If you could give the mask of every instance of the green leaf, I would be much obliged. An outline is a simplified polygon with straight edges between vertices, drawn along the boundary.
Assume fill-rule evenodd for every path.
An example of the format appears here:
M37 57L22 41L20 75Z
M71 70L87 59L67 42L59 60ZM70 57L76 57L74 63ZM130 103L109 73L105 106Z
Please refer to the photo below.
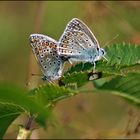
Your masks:
M102 60L96 62L96 69L97 73L100 72L102 73L102 78L114 75L114 76L119 75L124 76L128 73L133 72L140 73L140 67L139 63L140 59L140 46L138 45L128 44L122 43L124 44L116 44L109 46L108 45L105 49L107 53L106 58L107 56L108 61L102 59ZM80 63L73 66L64 74L64 75L62 79L63 83L67 84L68 83L77 83L78 87L82 86L84 84L89 81L89 75L93 69L93 65L91 63L87 63L83 64L84 63ZM97 78L93 78L94 81ZM93 74L94 76L94 71Z
M6 131L8 127L11 123L12 122L24 111L19 107L15 105L6 103L0 103L0 127L1 125L0 130L0 139L2 139L4 134L5 134Z
M103 93L110 93L115 95L120 96L130 101L134 104L140 107L140 74L136 73L129 73L126 77L118 76L117 76L111 80L105 83L101 86L96 86L96 83L95 86L98 90L96 91L99 92L101 91Z
M45 107L38 103L33 100L32 99L29 95L26 90L23 90L14 86L4 85L0 85L0 120L0 127L1 125L0 132L0 137L3 137L3 135L8 127L16 117L22 113L23 112L27 113L29 115L37 115L36 121L37 120L41 125L45 126L45 123L48 116L48 110L44 108Z
M140 46L138 45L128 44L122 43L124 44L116 44L109 46L108 45L105 49L107 53L106 57L108 60L108 62L102 61L98 61L97 64L97 70L99 71L103 71L105 73L109 73L115 75L121 75L123 76L128 73L132 71L133 70L135 70L138 65L139 67L140 55ZM138 68L136 72L140 73L140 68L139 70ZM130 71L128 70L131 66L131 70ZM127 70L127 71L124 70L128 69Z
M84 71L80 71L82 72L76 72L69 74L66 75L61 78L61 79L65 85L69 84L70 83L75 83L77 86L78 87L84 86L83 85L91 80L94 80L100 78L102 75L102 73L98 72L93 73L95 72Z
M120 66L120 67L133 65L138 64L138 62L140 59L140 46L138 45L131 44L127 44L123 43L124 44L116 44L109 46L106 47L107 54L107 58L109 61L108 60L108 65L112 66L117 65L115 66Z
M60 100L65 98L73 96L77 93L76 90L68 89L67 87L67 89L64 87L63 86L61 87L55 84L45 84L47 85L42 85L37 88L36 88L33 90L31 92L33 99L35 99L35 101L41 104L47 108L50 107L52 107L54 104L55 103Z

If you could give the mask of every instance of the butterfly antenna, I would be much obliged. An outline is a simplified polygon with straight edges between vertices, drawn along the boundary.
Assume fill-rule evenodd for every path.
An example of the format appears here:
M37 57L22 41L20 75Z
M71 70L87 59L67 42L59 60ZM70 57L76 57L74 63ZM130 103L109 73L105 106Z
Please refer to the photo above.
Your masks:
M42 77L44 76L40 74L35 74L34 73L30 74L33 76ZM49 82L47 83L54 84L56 83L47 79L45 80Z
M35 76L43 76L40 74L35 74L33 73L30 75Z
M119 34L118 34L114 36L110 41L106 42L103 46L104 47L108 45L117 38L118 38Z
M108 63L108 59L104 56L103 57Z
M31 76L36 76L34 77L42 78L44 76L40 74L37 74L31 73Z

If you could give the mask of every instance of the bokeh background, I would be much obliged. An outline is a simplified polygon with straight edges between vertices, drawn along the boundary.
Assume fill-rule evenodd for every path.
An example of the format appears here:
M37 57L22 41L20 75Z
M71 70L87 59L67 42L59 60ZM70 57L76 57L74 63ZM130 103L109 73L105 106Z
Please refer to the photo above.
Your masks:
M32 88L37 86L41 82L39 77L31 76L32 73L40 73L40 70L34 57L31 51L28 38L31 33L39 33L47 35L57 40L59 39L68 21L75 17L79 18L85 22L93 32L101 45L102 46L113 38L118 34L118 38L114 40L110 43L121 43L123 42L140 44L140 1L40 1L1 1L0 4L0 82L11 83L24 88ZM31 138L121 138L129 136L129 131L133 132L133 130L138 121L138 110L120 98L110 95L88 93L84 94L78 95L69 99L66 99L57 104L54 110L54 115L46 131L41 128L34 131ZM15 138L17 131L15 127L11 126L6 133L5 138ZM24 115L21 121L21 117L17 122L27 122ZM84 86L89 88L93 84L89 83ZM128 126L131 117L133 118L131 121L132 127Z

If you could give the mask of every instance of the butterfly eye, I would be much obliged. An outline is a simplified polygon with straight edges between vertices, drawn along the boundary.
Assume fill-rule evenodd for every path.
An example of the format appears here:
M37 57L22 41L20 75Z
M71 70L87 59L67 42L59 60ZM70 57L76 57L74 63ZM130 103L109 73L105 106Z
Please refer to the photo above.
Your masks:
M105 54L104 50L101 50L102 54L104 55Z

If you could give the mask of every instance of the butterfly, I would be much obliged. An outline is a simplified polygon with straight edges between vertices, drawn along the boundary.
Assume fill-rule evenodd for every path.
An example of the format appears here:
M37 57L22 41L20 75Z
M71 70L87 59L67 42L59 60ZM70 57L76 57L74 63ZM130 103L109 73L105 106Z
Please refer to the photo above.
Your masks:
M104 55L106 54L105 50L102 48L100 48L99 44L96 38L89 28L88 29L87 25L80 20L76 18L73 18L66 26L66 27L62 35L59 40L59 43L57 47L58 54L61 56L69 58L68 60L70 63L75 62L89 62L93 64L95 70L95 62L99 60L103 57L106 59Z
M30 43L33 53L34 53L37 60L39 64L44 75L42 79L44 80L51 81L58 79L60 76L61 78L64 62L64 61L57 53L57 48L58 42L53 39L47 36L40 34L31 34L29 38Z

